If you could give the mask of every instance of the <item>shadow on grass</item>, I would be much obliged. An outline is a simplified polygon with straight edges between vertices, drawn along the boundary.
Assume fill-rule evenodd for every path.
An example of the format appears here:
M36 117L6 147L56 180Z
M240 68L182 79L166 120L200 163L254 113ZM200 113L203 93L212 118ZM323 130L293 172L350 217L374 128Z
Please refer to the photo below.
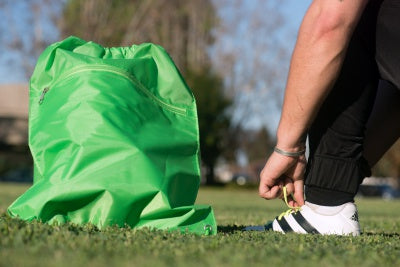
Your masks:
M229 234L231 234L237 231L242 231L245 226L243 225L221 225L223 226L218 226L218 232Z
M400 233L392 233L376 232L363 232L362 235L371 236L380 236L392 238L395 237L400 238Z
M218 226L218 231L219 233L232 234L235 232L239 231L243 231L243 229L247 226L241 225L221 225L223 226ZM379 236L391 238L400 238L400 233L394 233L376 232L364 232L363 231L362 236Z

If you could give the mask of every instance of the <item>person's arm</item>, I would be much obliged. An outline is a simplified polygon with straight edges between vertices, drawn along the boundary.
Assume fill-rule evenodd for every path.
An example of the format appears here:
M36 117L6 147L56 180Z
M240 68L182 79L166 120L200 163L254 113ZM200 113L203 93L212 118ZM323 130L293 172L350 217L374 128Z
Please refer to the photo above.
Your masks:
M297 42L292 57L281 117L277 132L277 147L285 151L294 152L304 149L305 135L316 114L335 81L338 75L345 56L348 43L368 0L314 0L307 11L300 28ZM303 189L303 176L305 165L305 157L287 157L274 152L268 160L260 176L259 193L261 197L268 199L279 197L281 193L281 186L287 183L288 191L294 193L298 205L304 204ZM292 205L297 203L291 201Z
M340 68L343 61L350 38L367 1L363 0L317 0L312 3L305 16L299 32L298 40L293 53L287 84L281 119L277 134L278 140L277 147L284 149L295 149L300 145L299 142L303 142L302 137L311 123L323 101L329 92L339 73Z

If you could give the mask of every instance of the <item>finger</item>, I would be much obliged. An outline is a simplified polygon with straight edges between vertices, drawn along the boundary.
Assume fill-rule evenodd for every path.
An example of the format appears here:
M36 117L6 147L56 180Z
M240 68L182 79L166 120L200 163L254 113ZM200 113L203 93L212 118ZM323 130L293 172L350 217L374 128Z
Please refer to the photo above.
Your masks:
M294 182L294 191L293 195L297 204L300 206L303 206L305 201L304 200L304 181L302 180L298 180Z
M294 207L299 207L299 205L294 199L292 196L288 196L288 198L287 198L289 206Z
M284 181L284 185L286 188L287 195L291 195L294 191L295 190L293 180L290 178L289 177L285 177Z
M293 197L292 196L295 190L293 180L287 177L285 178L286 196L286 200L289 205L294 207L298 206ZM286 201L285 200L282 195L282 200Z
M274 199L280 196L281 194L281 188L278 186L273 186L273 187L266 189L260 188L259 193L260 197L270 200L268 199Z
M289 205L291 207L300 207L300 206L295 200L292 196L287 196L287 205ZM282 197L282 201L286 204L286 202Z

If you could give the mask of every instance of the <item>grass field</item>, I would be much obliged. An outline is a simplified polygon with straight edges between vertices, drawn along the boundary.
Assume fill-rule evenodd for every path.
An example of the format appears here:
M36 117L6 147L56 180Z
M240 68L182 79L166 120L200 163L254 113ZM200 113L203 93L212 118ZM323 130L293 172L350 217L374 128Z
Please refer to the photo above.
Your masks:
M286 209L281 201L264 201L258 197L255 191L232 189L224 190L216 188L201 188L197 202L203 204L212 204L217 218L219 233L215 236L200 236L188 234L169 233L160 231L108 228L101 232L91 227L79 227L70 225L58 226L50 226L38 223L26 223L6 217L5 212L8 205L28 187L26 185L0 184L0 266L180 266L325 266L400 266L400 201L384 201L376 199L358 199L358 203L360 219L364 233L358 237L348 237L305 235L253 232L240 232L242 225L261 224L274 217Z

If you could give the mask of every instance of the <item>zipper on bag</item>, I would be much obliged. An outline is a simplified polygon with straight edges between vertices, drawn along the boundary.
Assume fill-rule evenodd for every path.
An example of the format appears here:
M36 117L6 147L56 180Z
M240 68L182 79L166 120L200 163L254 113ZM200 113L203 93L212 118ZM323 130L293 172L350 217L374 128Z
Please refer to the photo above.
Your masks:
M42 104L44 100L45 94L48 92L49 88L50 87L45 87L42 92L40 96L40 98L38 102L40 104Z
M89 71L102 71L115 74L120 76L128 80L132 83L154 102L160 106L163 107L172 112L182 114L186 114L186 108L177 107L163 101L158 98L152 93L132 75L125 71L113 66L107 65L93 65L91 66L84 66L76 68L62 75L57 79L49 86L44 88L40 96L38 103L41 105L44 101L46 93L54 86L61 81L73 76L79 73Z

